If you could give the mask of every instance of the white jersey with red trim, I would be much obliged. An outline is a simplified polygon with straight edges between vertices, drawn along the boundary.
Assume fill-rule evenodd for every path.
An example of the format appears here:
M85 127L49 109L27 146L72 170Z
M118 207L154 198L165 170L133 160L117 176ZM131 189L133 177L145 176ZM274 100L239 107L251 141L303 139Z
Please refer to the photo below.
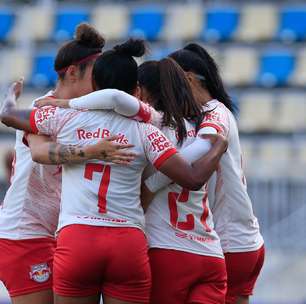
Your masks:
M118 143L133 144L132 151L138 155L130 166L122 166L101 161L89 161L83 164L63 164L61 208L58 229L71 224L81 224L99 226L123 226L144 228L144 217L143 210L140 204L140 190L142 171L150 161L157 169L168 158L177 152L175 148L159 129L151 125L131 120L111 111L78 111L70 109L62 109L51 107L47 107L33 111L31 118L31 124L33 129L41 133L54 136L60 144L82 146L95 143L99 140L112 135L119 135Z
M53 237L57 226L60 203L61 181L61 172L60 167L51 165L41 165L32 161L30 150L23 142L24 131L16 131L15 158L15 165L14 174L11 179L11 183L0 209L0 238L13 239L26 239L46 237ZM50 96L50 93L44 96Z
M224 252L243 252L256 250L262 246L263 240L259 230L259 225L257 219L254 215L251 201L248 195L246 182L242 168L242 158L237 125L234 116L223 104L216 100L212 100L205 105L204 110L209 111L206 115L200 133L211 133L211 128L216 129L227 138L229 144L226 153L222 156L218 170L212 177L208 184L209 200L214 219L215 228L221 240L222 247Z
M189 191L173 183L157 192L146 213L146 230L150 248L161 248L178 250L203 255L210 256L223 257L222 249L219 238L215 230L211 212L209 207L207 198L208 194L206 184L200 191ZM184 148L192 143L196 137L195 127L190 123L186 121L187 137L180 148ZM173 143L177 142L176 131L165 127L162 130Z

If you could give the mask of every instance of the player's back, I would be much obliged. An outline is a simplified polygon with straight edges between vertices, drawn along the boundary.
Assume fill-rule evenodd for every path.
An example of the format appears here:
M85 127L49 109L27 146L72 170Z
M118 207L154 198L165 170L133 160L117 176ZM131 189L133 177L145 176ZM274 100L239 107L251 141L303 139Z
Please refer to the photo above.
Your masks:
M59 228L74 223L103 226L130 226L143 228L144 222L143 211L140 204L140 194L141 176L144 168L150 160L157 168L170 154L174 154L176 150L157 128L149 124L144 124L128 119L110 111L80 111L57 109L54 113L54 119L38 122L38 129L45 133L56 136L58 142L64 144L77 145L81 146L95 143L99 140L114 135L119 135L117 142L124 144L134 144L132 151L138 155L131 165L125 166L93 160L83 164L75 165L64 164L63 168L62 183L62 204L59 224ZM51 110L41 110L46 112ZM36 117L40 116L39 112Z
M219 238L214 230L214 226L211 212L209 208L207 197L207 186L205 185L198 191L189 191L173 183L157 192L146 213L146 226L150 247L174 249L203 255L207 255L221 257L223 256ZM187 137L181 146L177 145L176 130L166 127L162 129L165 135L174 143L176 143L177 149L181 149L189 145L195 140L196 134L195 126L189 122L185 121L187 133Z
M222 157L217 172L213 175L208 184L209 194L209 199L214 217L215 226L216 230L220 236L222 247L225 252L230 251L240 251L252 249L256 250L262 245L263 241L259 231L259 227L257 219L254 215L251 201L247 192L247 186L242 167L242 155L240 146L238 129L235 118L232 114L223 104L216 100L214 100L208 103L208 107L212 110L206 119L213 122L219 121L219 126L221 126L221 132L228 138L228 148Z

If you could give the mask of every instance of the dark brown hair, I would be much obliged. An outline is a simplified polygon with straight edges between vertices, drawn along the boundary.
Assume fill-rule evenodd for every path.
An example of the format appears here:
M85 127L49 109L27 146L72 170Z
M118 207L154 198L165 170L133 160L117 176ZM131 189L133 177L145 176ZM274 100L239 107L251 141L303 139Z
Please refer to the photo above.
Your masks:
M105 44L105 40L93 27L86 23L82 23L77 26L75 33L75 38L62 46L58 52L55 59L54 68L58 74L59 78L63 79L65 75L66 69L71 65L78 65L81 72L84 72L88 64L93 62L96 58L101 52Z
M166 58L159 61L148 61L139 66L138 73L138 77L139 85L145 88L153 100L152 106L158 111L163 112L163 126L167 126L176 129L178 138L178 144L182 144L183 140L187 137L187 132L184 119L195 124L196 131L198 131L203 118L202 110L201 109L194 99L190 85L182 69L175 61L170 58Z

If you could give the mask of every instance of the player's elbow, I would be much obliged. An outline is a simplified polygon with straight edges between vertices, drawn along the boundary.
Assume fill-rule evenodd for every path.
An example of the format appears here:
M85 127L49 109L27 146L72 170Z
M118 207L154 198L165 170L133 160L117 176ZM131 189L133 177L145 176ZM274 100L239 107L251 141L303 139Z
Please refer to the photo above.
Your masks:
M39 150L40 149L34 148L31 147L30 152L31 150L31 157L33 161L34 162L44 164L44 159L42 155Z
M203 185L203 183L196 182L196 183L191 184L190 189L192 191L197 191L201 189Z
M203 180L198 178L199 177L194 176L191 176L188 180L186 184L182 187L189 189L187 190L196 191L197 191L201 189L204 184Z
M35 162L39 163L40 161L40 156L36 151L32 151L31 149L31 157L33 161L34 162Z
M11 126L11 118L7 113L3 113L2 115L1 113L0 119L3 124L9 127Z

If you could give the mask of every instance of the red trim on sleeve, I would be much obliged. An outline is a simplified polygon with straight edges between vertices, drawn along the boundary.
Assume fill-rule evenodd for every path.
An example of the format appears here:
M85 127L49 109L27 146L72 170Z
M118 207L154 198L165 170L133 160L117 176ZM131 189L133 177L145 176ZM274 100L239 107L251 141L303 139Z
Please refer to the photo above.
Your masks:
M212 123L205 122L200 125L200 129L207 127L211 127L217 130L218 133L222 132L222 128L221 127L217 125Z
M177 151L175 148L172 148L170 149L165 152L160 156L159 157L154 163L155 168L158 169L159 169L162 164L169 158L178 152Z
M39 133L39 131L36 125L35 116L37 109L36 109L32 110L32 111L30 115L30 125L33 132L35 134Z
M138 113L134 116L130 117L132 119L143 122L147 123L148 122L151 120L151 111L149 106L140 101L139 102L139 109Z

